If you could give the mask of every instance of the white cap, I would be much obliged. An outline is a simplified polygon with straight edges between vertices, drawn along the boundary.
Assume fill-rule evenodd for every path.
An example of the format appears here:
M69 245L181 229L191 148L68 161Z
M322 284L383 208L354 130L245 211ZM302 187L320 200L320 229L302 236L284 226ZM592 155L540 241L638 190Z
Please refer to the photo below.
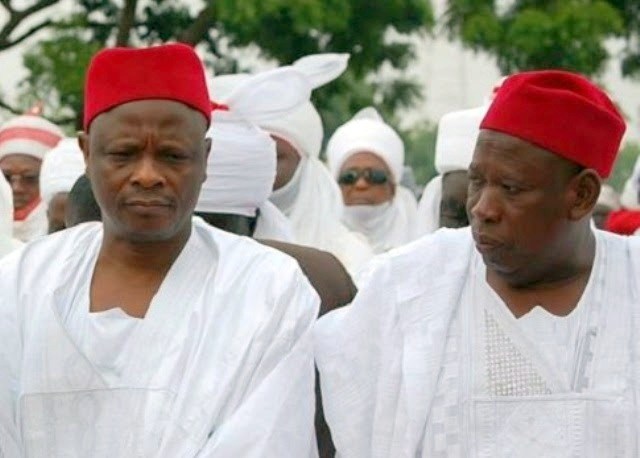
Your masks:
M488 105L484 105L480 107L448 113L442 117L439 123L435 151L435 167L438 173L441 174L457 170L467 170L471 162L473 155L479 132L479 127L482 120L488 109Z
M403 141L394 129L386 123L374 108L369 107L360 111L349 121L338 128L329 141L327 148L327 154L328 164L333 174L337 178L344 163L348 158L357 153L366 151L376 154L386 163L392 174L395 183L399 183L403 173L405 151Z
M79 177L84 174L86 168L83 153L79 146L76 138L64 138L49 153L45 155L41 168L40 175L40 192L44 201L48 204L57 193L65 192L69 192Z

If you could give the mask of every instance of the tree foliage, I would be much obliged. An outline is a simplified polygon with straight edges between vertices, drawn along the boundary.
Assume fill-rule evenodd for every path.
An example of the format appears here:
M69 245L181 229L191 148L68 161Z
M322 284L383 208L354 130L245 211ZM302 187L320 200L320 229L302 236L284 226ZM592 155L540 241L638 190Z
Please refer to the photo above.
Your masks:
M57 24L51 37L36 44L26 55L24 61L29 73L23 85L23 100L45 96L57 115L68 116L79 112L82 93L82 80L88 57L98 48L111 45L145 45L173 41L180 41L199 46L208 56L207 60L218 74L251 69L251 63L236 58L242 50L255 49L262 58L285 64L307 54L321 52L348 52L352 55L348 72L338 81L314 92L314 100L326 118L329 132L363 106L374 104L390 117L398 108L411 106L420 95L420 85L401 74L392 81L379 81L372 77L384 66L399 70L405 69L414 57L413 45L406 38L407 34L430 31L434 21L429 1L420 0L208 0L191 7L179 0L126 0L121 4L111 0L79 0L76 12Z
M494 56L502 73L509 74L518 71L546 68L558 68L570 70L593 76L601 73L609 55L604 43L607 38L624 35L626 25L620 10L614 3L640 3L635 0L613 2L602 0L514 0L506 7L494 0L449 0L446 16L446 26L452 36L458 36L464 44L477 51L482 50Z

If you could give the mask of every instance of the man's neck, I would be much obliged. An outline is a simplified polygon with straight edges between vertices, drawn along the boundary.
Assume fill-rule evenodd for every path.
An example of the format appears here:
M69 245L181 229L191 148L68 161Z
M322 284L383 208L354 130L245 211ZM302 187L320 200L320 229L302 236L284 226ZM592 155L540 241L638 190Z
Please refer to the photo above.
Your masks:
M541 306L551 313L560 316L566 316L576 307L587 285L594 262L595 256L595 236L590 229L576 239L571 250L562 256L558 256L556 262L548 264L544 269L528 280L506 278L491 269L487 269L487 282L505 302L515 316L519 317L529 312L534 306Z
M131 241L105 231L103 240L99 255L99 259L124 268L134 270L159 271L166 271L177 258L186 244L192 232L190 227L170 239L159 241Z

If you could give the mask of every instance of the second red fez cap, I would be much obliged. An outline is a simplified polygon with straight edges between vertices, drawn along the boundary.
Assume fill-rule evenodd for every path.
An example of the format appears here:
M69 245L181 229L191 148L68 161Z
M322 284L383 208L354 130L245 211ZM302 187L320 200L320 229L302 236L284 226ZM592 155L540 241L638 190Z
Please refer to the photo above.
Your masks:
M85 87L84 129L88 130L89 126L95 117L119 105L137 100L164 99L180 102L202 113L209 124L211 116L211 106L202 63L192 48L182 44L168 44L159 46L139 49L131 48L113 48L102 50L93 57L88 68Z
M585 167L593 169L603 178L608 178L615 161L622 137L626 128L624 120L606 93L583 76L565 71L548 70L519 73L511 76L503 83L482 122L479 128L494 130L522 139Z

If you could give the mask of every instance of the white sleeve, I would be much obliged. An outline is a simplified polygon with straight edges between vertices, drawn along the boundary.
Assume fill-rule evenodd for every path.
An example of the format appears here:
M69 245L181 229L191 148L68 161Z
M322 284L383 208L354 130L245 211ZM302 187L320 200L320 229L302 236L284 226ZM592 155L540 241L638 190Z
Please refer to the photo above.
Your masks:
M339 457L358 457L391 456L386 452L390 445L386 441L390 434L375 434L376 420L380 415L394 419L397 415L397 394L400 384L399 356L402 352L402 342L395 310L394 289L389 277L388 265L381 261L383 257L378 257L361 279L361 288L351 305L328 313L317 322L314 333L316 362L320 375L321 389L324 412Z
M17 293L17 275L19 259L15 254L3 259L0 263L0 410L0 458L11 458L21 456L19 444L18 429L16 423L16 411L17 393L20 375L19 373L21 346L17 309L18 302Z
M278 281L284 281L284 286L276 300L275 309L284 309L276 334L264 337L270 341L252 378L251 386L246 397L232 415L214 432L200 452L198 457L299 457L304 458L317 456L314 425L315 395L314 386L315 376L313 358L312 328L318 312L319 298L296 264L289 272L279 273Z

